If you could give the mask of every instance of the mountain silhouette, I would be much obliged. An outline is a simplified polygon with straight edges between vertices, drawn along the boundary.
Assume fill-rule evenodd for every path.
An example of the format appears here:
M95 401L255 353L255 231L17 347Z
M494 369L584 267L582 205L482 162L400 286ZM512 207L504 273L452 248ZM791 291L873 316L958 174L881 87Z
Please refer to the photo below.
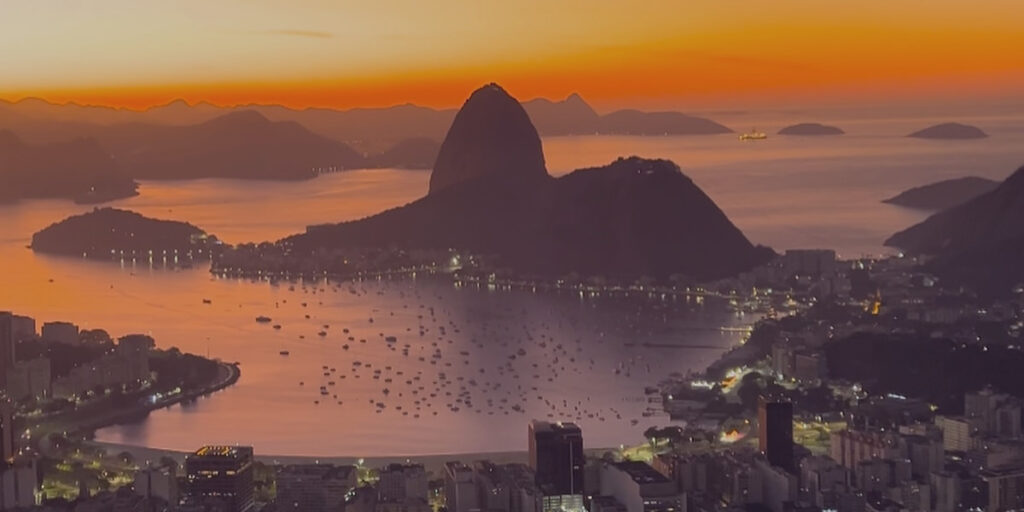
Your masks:
M316 176L318 172L366 167L365 158L346 144L317 135L295 122L273 122L258 112L245 110L227 114L196 125L176 126L142 125L116 125L100 132L99 141L119 159L128 174L141 179L239 178L244 179L304 179Z
M295 109L278 105L251 104L221 107L201 102L192 104L180 99L139 111L117 108L69 104L59 105L36 98L14 102L0 101L0 127L14 130L26 140L36 143L51 142L89 135L102 141L103 128L119 125L140 125L183 126L203 123L228 113L247 110L258 112L271 121L295 121L315 133L350 145L368 153L379 153L406 139L423 138L442 140L454 118L456 109L437 109L409 104L380 108L356 108L345 110L322 108ZM531 117L538 132L544 136L577 135L685 135L731 133L729 129L713 121L676 112L644 112L626 109L601 116L578 94L572 94L560 102L539 98L523 102L523 106Z
M837 135L841 135L845 133L842 129L834 126L825 125L818 123L799 123L785 127L778 131L779 135L817 136Z
M881 202L912 208L930 210L941 210L964 203L968 200L995 189L1000 182L973 176L940 181L922 186L909 189L893 197L884 200Z
M700 280L732 275L755 266L773 255L770 250L753 246L716 205L671 161L624 157L604 167L578 170L555 180L546 173L539 137L522 107L500 87L492 83L474 92L453 121L432 175L430 193L420 200L364 219L312 229L284 240L295 251L315 251L325 248L390 248L443 250L453 248L494 257L503 264L521 271L550 275L573 273L627 277L648 276L664 278L677 274Z
M476 90L466 101L455 117L441 146L431 175L429 193L432 194L458 183L492 175L508 180L533 181L548 178L540 138L522 105L496 84L492 83Z
M1009 292L1011 286L1024 280L1024 210L1024 167L1021 167L997 187L964 203L937 213L920 223L894 235L884 242L888 246L897 247L910 253L935 256L928 266L941 276L949 278L954 282L972 285L984 293L999 294Z
M441 145L433 139L422 137L415 138L405 139L379 153L369 157L368 164L373 167L386 168L431 169L436 160Z
M599 130L600 116L579 94L574 93L561 101L553 101L543 98L537 98L523 103L523 106L539 133L543 136L588 135L596 134Z
M935 125L909 134L907 137L931 139L976 139L989 137L986 133L979 128L974 126L951 122Z
M124 174L111 156L100 147L95 140L82 138L64 142L42 145L26 144L10 131L0 130L0 202L31 198L58 198L71 199L81 202L100 202L135 195L137 186L135 182Z
M720 124L705 118L691 116L677 112L644 112L637 110L628 109L612 112L601 117L596 132L611 135L697 135L733 133L732 130Z

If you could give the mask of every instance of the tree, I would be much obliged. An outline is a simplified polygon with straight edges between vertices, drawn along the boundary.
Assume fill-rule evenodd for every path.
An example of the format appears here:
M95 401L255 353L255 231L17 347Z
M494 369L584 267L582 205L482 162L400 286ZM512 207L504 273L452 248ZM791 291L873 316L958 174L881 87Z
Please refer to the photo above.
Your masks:
M80 331L79 336L80 341L85 344L105 345L109 345L112 343L112 339L108 332L102 329L93 329L91 330L85 329Z

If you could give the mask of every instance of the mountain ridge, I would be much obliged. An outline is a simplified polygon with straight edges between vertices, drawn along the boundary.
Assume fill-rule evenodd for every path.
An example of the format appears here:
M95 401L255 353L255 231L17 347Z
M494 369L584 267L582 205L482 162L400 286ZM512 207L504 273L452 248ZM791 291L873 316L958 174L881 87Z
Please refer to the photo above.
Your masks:
M934 257L928 266L938 274L957 282L973 286L983 293L1000 294L1009 292L1009 288L1024 279L1024 239L1024 167L1020 167L995 189L953 207L939 212L922 222L895 234L885 241L885 245L899 248L913 254L921 254Z
M996 188L1000 182L974 176L948 179L908 189L892 197L883 200L881 202L910 208L930 210L941 210L955 206Z
M694 279L710 279L737 274L769 259L773 254L770 249L755 247L700 188L672 162L631 157L619 159L606 166L578 170L556 179L544 172L542 146L525 110L499 86L489 85L472 93L453 123L442 145L458 166L439 156L434 172L445 176L439 183L432 176L430 193L414 202L358 220L317 227L280 241L294 252L315 252L325 249L385 248L415 250L444 250L454 248L497 257L502 264L521 271L549 275L579 272L596 275L668 278L678 274ZM485 139L505 136L505 130L481 128L480 123L507 125L521 145ZM525 168L505 165L511 151L516 162L526 162ZM483 144L489 148L482 152L473 144ZM493 169L479 169L478 165L495 165Z

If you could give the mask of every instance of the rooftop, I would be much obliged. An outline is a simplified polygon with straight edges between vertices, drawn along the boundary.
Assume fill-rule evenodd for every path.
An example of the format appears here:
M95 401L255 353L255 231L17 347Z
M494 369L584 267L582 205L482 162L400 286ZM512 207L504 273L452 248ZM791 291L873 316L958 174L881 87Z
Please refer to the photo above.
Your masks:
M622 461L624 462L612 463L613 466L629 475L631 479L638 483L644 484L663 483L670 482L667 478L645 462L635 461Z
M580 427L571 422L553 422L555 423L539 420L533 420L531 426L534 432L570 432L577 433L581 431Z
M204 457L236 458L247 455L251 456L254 448L246 446L207 445L200 448L194 453L195 456Z

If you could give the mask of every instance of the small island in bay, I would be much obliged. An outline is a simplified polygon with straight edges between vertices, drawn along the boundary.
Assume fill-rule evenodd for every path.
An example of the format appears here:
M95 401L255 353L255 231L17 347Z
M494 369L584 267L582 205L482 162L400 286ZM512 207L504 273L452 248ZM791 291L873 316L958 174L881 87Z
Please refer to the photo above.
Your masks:
M731 129L710 119L688 115L680 112L646 112L630 109L626 109L609 113L599 119L597 133L604 135L634 135L641 136L664 135L709 135L734 133Z
M970 176L941 181L909 189L881 202L911 208L930 210L941 210L961 204L980 195L990 192L998 186L1000 182L979 177Z
M211 250L220 245L219 241L199 228L188 223L147 218L135 212L111 208L95 208L91 212L70 217L47 227L33 235L31 249L36 252L82 256L92 258L129 257L133 258L174 256L189 257L208 257Z
M779 135L814 136L841 135L845 133L843 130L837 127L818 123L799 123L785 127L778 131Z
M930 139L977 139L989 137L987 133L975 126L952 122L935 125L909 134L908 137Z

